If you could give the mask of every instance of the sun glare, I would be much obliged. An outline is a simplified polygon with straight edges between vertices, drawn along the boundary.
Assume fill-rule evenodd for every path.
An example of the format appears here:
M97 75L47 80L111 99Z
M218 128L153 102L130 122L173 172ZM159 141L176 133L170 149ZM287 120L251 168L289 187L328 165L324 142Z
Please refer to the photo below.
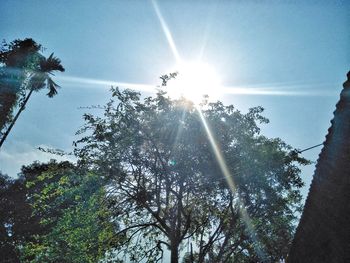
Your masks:
M173 72L178 72L177 77L173 80L169 81L167 87L167 91L170 97L174 98L178 98L182 96L194 102L194 103L198 103L202 101L204 95L208 95L210 99L218 99L219 95L221 94L220 89L221 89L220 80L214 69L209 65L205 63L199 62L188 62L186 63L182 63L177 66Z

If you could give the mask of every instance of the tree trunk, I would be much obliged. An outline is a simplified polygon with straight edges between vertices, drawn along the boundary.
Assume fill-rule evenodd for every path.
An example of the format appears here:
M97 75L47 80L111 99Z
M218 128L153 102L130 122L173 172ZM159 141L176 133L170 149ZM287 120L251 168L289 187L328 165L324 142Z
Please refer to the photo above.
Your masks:
M21 106L16 115L12 121L10 125L7 129L3 136L2 137L0 143L0 148L1 148L3 144L11 130L18 118L22 111L24 110L27 103L31 95L32 95L33 89L31 89Z
M178 250L179 244L172 244L171 247L171 261L169 262L174 263L178 263L179 261L179 252Z
M17 98L16 93L8 91L2 91L0 94L0 131L4 128L6 124L9 120L9 118L11 110L15 104ZM2 87L0 87L0 88L4 88Z

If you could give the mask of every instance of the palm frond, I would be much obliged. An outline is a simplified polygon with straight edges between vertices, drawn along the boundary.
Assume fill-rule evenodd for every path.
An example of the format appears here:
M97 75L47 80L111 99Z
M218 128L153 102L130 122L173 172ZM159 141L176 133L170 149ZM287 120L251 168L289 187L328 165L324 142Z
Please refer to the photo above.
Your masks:
M49 90L48 94L47 92L48 97L50 97L50 98L56 95L57 93L57 88L61 87L60 86L54 82L51 78L47 78L47 86Z
M41 71L48 73L50 73L53 71L61 71L61 72L65 71L64 67L61 65L61 61L59 58L55 57L53 52L47 59L43 59L40 63L40 67Z

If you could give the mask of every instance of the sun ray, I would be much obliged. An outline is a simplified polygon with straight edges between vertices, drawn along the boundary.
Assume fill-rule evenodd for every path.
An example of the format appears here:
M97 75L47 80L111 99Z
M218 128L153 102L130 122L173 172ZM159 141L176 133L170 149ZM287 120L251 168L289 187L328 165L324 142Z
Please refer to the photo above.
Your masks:
M213 150L218 163L223 174L224 175L229 187L230 188L232 192L236 192L236 187L229 170L218 146L214 138L207 122L200 108L198 106L197 109L201 120L207 134L208 138Z
M332 83L300 83L296 84L292 83L273 83L269 84L240 86L225 86L220 88L220 92L222 96L227 95L239 95L262 96L308 96L319 97L334 96L338 94L335 91L331 90L326 90L322 88L314 89L306 88L309 87L315 87L332 86ZM56 78L61 84L61 86L68 85L89 85L97 88L102 86L107 88L111 86L117 86L121 88L128 88L140 91L153 93L157 92L157 86L153 84L136 83L126 82L121 82L109 80L105 80L70 76L56 76ZM164 89L168 92L170 90Z
M235 183L224 158L218 145L215 140L215 139L207 122L200 108L201 107L196 106L197 110L205 130L208 138L216 159L230 189L234 194L236 191L236 187ZM261 244L258 239L254 227L250 218L247 212L244 204L242 200L238 197L239 206L239 210L240 216L244 223L246 227L246 231L247 231L251 239L253 240L254 248L260 259L265 259L265 254L261 247Z
M328 96L332 96L336 94L334 91L326 90L321 88L315 89L314 87L331 86L331 84L313 83L309 83L305 84L282 84L260 85L234 86L223 86L221 89L223 95L227 94L236 95L251 95L274 96L311 96L315 97L322 96L320 97ZM311 90L310 87L313 87Z
M156 1L157 0L152 0L152 4L155 11L158 19L161 25L163 31L165 35L172 52L177 62L179 63L181 60L180 56L178 51L171 33L163 17L159 7Z
M122 88L128 88L133 89L139 91L152 92L152 93L157 91L155 90L157 90L155 85L146 84L142 84L125 82L121 82L106 80L94 79L69 76L59 76L55 77L61 82L64 83L60 85L69 84L81 84L97 86L102 86L106 87L115 86Z
M206 47L208 43L209 37L212 30L212 23L216 13L217 9L219 3L217 1L213 1L211 4L210 13L206 18L205 27L202 43L199 49L198 60L202 60L203 57L205 52Z

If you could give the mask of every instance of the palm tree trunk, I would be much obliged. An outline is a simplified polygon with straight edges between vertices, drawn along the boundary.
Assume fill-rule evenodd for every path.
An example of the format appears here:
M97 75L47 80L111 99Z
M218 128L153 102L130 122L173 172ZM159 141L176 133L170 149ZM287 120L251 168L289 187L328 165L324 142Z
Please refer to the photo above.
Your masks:
M11 123L2 137L0 143L0 148L1 148L3 144L6 139L12 128L16 122L19 116L23 110L24 110L27 103L29 99L33 92L33 89L30 90L30 91L21 105L21 106Z
M4 91L6 92L1 92L0 97L0 132L5 127L7 122L9 121L9 117L12 109L16 102L17 97L16 93L8 91ZM4 87L0 87L1 90Z

